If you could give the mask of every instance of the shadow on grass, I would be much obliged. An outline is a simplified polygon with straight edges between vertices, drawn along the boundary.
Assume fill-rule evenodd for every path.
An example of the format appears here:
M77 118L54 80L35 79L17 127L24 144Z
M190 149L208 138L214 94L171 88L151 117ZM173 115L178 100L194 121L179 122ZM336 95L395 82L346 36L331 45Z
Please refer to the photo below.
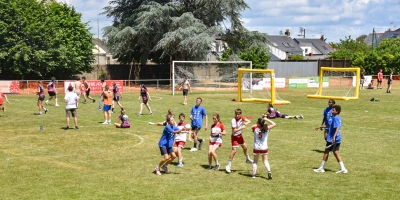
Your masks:
M323 150L315 149L311 150L318 153L324 153L326 151Z

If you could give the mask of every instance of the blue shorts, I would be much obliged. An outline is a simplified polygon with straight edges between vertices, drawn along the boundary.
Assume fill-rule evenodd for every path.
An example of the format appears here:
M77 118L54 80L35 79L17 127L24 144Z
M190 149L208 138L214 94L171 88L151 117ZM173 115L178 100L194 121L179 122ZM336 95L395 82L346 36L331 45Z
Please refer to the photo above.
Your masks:
M202 127L200 126L192 126L192 128L190 129L195 130L201 130Z
M104 104L103 106L103 110L106 111L112 110L111 109L111 105L108 105Z
M174 152L173 148L172 147L167 149L166 147L160 147L159 146L161 155L170 154Z

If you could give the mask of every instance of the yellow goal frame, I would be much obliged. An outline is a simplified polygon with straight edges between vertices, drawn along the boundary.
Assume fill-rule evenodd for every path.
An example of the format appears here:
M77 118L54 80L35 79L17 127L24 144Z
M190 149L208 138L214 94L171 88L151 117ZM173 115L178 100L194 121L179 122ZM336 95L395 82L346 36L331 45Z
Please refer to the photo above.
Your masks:
M317 94L313 95L307 95L307 98L321 99L325 99L344 100L358 100L359 96L359 92L360 84L359 80L360 78L360 68L339 68L325 67L321 67L320 70L320 76L319 74L320 79L319 84L319 88ZM353 97L339 96L326 96L322 95L323 85L323 75L325 71L329 71L348 72L352 72L350 71L356 72L356 83L355 94Z
M275 99L276 95L275 86L275 74L273 69L267 69L263 70L259 69L251 69L239 68L238 71L238 102L263 102L270 103L274 105L286 105L291 103L288 101L281 100L277 100ZM242 91L242 74L245 73L267 73L271 74L271 99L253 98L244 98L243 99L241 89Z

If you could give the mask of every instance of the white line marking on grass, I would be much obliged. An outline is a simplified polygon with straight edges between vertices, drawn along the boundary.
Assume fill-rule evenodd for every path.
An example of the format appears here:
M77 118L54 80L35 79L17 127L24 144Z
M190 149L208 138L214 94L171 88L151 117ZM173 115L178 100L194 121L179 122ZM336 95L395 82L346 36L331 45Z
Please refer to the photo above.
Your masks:
M133 134L129 132L122 132L125 134L132 135L139 138L140 140L140 142L130 147L133 147L141 145L144 141L144 137L143 139L141 136L134 134ZM127 148L126 146L125 148Z
M153 96L150 98L154 99L152 98L158 98L154 101L158 101L162 100L162 97ZM153 101L153 100L152 99L152 101Z

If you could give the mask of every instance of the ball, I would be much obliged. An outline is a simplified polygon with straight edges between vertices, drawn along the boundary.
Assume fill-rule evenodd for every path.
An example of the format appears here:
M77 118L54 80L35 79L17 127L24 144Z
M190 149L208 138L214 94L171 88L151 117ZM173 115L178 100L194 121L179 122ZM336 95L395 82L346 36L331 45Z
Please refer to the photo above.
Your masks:
M185 129L191 129L191 125L190 124L186 124L185 127Z

